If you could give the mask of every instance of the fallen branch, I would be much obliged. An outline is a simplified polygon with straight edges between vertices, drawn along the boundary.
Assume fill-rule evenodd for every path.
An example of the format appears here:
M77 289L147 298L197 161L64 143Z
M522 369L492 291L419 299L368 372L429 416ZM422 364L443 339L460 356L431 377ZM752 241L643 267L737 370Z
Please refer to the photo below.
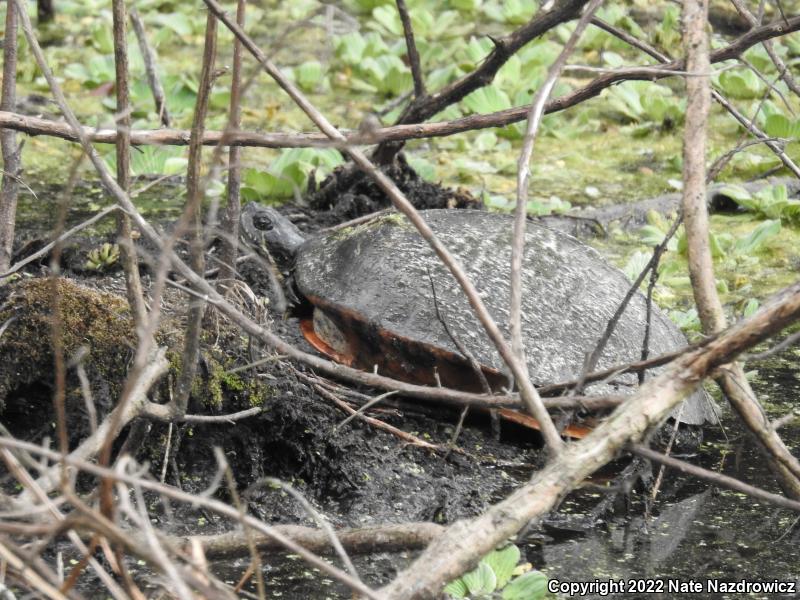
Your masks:
M716 486L743 493L749 496L776 506L800 512L800 501L790 499L782 495L771 493L759 488L745 483L735 478L700 467L653 450L641 444L632 444L627 448L632 453L682 472L707 481Z
M429 522L417 522L336 530L336 536L347 551L354 554L366 554L407 550L422 550L446 529L445 527ZM195 536L171 539L174 544L187 546L195 540L199 543L209 558L243 556L248 554L248 547L240 531L232 531L227 533L204 536ZM319 554L330 552L332 548L328 535L317 529L295 525L274 525L273 529L310 551ZM282 546L269 536L255 532L252 539L260 550L281 550Z

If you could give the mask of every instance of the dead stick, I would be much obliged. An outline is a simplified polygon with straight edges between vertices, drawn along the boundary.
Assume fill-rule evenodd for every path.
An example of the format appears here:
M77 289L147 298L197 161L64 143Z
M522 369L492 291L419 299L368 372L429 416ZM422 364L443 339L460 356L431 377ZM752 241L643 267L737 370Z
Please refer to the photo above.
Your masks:
M407 7L404 0L396 0L396 4L403 28L406 44L408 57L414 85L414 92L416 99L425 95L425 89L424 78L421 67L421 60L416 46L412 24Z
M745 483L735 478L700 467L653 450L641 444L631 444L628 448L631 452L645 458L682 472L707 481L717 486L740 492L757 499L762 500L772 505L800 512L800 501L790 499L778 494L773 493Z
M517 165L517 190L514 217L510 277L510 304L509 315L512 349L524 367L527 375L527 366L522 335L522 264L524 255L528 197L530 178L530 166L536 138L547 101L568 59L595 11L599 6L602 0L591 0L587 6L576 27L565 44L561 52L549 68L545 80L538 88L527 116L527 127Z
M223 214L221 226L223 233L222 239L221 262L220 274L218 280L219 285L225 287L230 286L236 273L235 264L238 254L239 226L241 205L240 200L241 174L241 148L234 146L230 146L228 153L227 205ZM236 131L241 127L242 57L242 48L241 43L238 39L234 39L231 91L228 122L226 130L231 132ZM246 4L245 0L238 0L237 7L237 24L244 28Z
M0 133L0 144L2 148L3 166L3 175L0 187L0 271L8 270L12 257L21 166L20 146L18 146L15 132L4 128ZM16 87L18 42L17 9L8 2L6 11L4 40L3 45L3 67L2 98L0 98L0 110L5 111L15 110L16 102Z
M156 111L163 126L170 127L170 118L166 103L164 91L159 78L156 66L157 64L157 57L155 52L152 47L148 42L146 33L143 22L137 11L135 6L131 6L129 10L129 14L143 60L145 68L146 77L154 99Z

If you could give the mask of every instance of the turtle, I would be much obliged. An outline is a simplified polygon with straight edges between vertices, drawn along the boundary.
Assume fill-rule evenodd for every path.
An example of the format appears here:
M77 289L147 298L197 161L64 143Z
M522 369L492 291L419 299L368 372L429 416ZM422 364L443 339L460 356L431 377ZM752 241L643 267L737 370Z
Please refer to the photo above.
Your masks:
M509 386L504 364L467 301L458 283L411 223L400 213L388 213L362 223L306 238L292 222L274 208L251 202L244 207L240 220L242 237L247 243L268 253L280 269L289 274L293 292L314 317L301 319L301 329L312 346L341 363L406 381L480 392L481 383L474 367L476 361L490 386L496 391ZM581 374L587 352L591 352L632 283L588 245L570 235L533 221L527 223L522 275L522 324L528 370L535 385L574 379ZM510 259L513 216L474 209L431 209L419 212L434 232L463 266L504 335L509 338ZM646 325L646 298L637 291L623 313L598 362L599 370L640 360ZM657 307L652 307L648 351L654 356L684 347L688 342L674 323ZM700 425L715 420L712 406L702 389L688 398L672 415L687 425ZM589 394L628 393L637 383L636 375L628 373L587 389Z

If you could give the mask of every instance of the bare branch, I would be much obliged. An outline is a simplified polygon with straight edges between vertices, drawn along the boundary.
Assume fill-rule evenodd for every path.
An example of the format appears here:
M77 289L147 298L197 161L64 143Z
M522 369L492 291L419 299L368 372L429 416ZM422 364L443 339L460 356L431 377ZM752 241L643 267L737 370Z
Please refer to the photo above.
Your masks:
M775 66L781 78L787 86L795 95L800 96L800 86L792 76L789 67L777 53L771 41L766 40L761 43ZM731 2L742 17L753 27L760 25L760 19L753 14L742 0L731 0ZM786 20L784 15L784 21Z
M184 415L178 418L181 422L196 423L235 423L236 421L255 416L263 412L263 408L259 407L255 407L244 410L234 413L223 415Z
M494 48L476 69L433 93L418 97L409 105L398 120L398 124L421 123L447 107L458 102L473 91L490 84L501 67L520 49L530 41L557 26L577 16L588 0L561 0L556 2L547 10L539 11L526 23L510 34L501 38L493 39ZM380 165L390 161L403 145L384 143L375 150L374 158Z
M219 279L222 286L228 286L235 273L235 263L238 253L240 207L241 168L241 148L232 145L229 149L228 165L227 202L221 227L225 234L222 239L221 266ZM242 63L242 48L241 43L238 39L234 39L232 74L229 116L226 131L233 132L238 130L241 125L241 101L242 83L241 79ZM237 23L240 27L244 27L246 6L245 0L238 0L237 7Z
M336 534L341 543L349 552L358 554L397 550L414 550L423 548L444 531L444 527L430 522L419 522L365 527L353 529L337 530ZM248 550L239 530L227 533L189 538L198 540L209 557L244 555ZM312 552L321 553L331 551L330 538L321 530L295 525L276 525L272 527ZM280 545L267 535L254 533L254 541L259 549L281 549Z
M411 20L404 0L396 0L396 4L403 28L405 37L408 57L414 85L414 94L416 98L420 98L426 94L423 73L422 73L420 57L416 45Z
M8 269L12 256L21 165L20 149L17 144L15 131L2 129L0 133L4 171L0 188L0 272ZM8 2L6 13L3 46L3 65L2 98L0 98L0 111L15 111L16 101L17 53L18 47L17 10Z
M704 331L709 334L719 333L725 326L725 316L717 291L708 235L708 215L706 201L706 175L705 164L707 123L710 101L710 80L706 77L686 78L687 101L683 151L683 189L682 204L687 241L689 270L694 296ZM775 431L769 427L739 364L735 364L720 377L720 383L729 400L760 444L761 449L784 491L793 498L800 498L800 463L791 454ZM709 61L707 26L708 0L683 0L684 41L687 57L687 70L703 72L708 71Z
M112 0L114 52L115 61L116 121L117 134L116 147L116 166L118 183L123 190L130 191L130 131L131 127L129 85L129 75L127 49L127 14L125 0ZM120 257L125 276L127 297L137 332L140 330L146 314L136 252L131 235L131 226L129 216L121 212L116 214L117 220L117 235L119 239Z
M778 344L766 351L755 354L747 354L742 356L742 362L756 362L767 358L781 352L790 346L796 343L800 338L800 331L798 331L786 338Z
M166 103L164 91L157 73L157 57L155 52L148 42L146 33L143 22L134 5L129 8L129 14L138 43L145 67L145 71L149 86L153 95L156 111L164 127L170 127L170 118Z
M521 279L524 251L530 172L530 165L536 137L547 100L559 77L567 60L574 50L580 37L600 4L602 0L591 0L587 6L583 15L558 56L549 68L545 80L540 86L535 95L527 116L527 126L519 159L517 165L517 189L514 219L511 262L510 303L509 317L512 349L522 364L527 375L527 367L522 332L521 314L522 308L522 288Z
M10 276L32 262L48 254L52 250L55 245L61 243L87 227L89 227L109 214L119 209L118 205L113 205L103 209L88 219L82 222L70 229L62 233L53 240L34 253L10 267L7 271L0 273L0 280Z
M348 132L345 140L329 138L325 135L310 133L293 134L211 131L204 133L203 145L217 145L225 138L230 145L276 148L305 147L326 147L345 148L351 145L404 141L414 139L448 136L467 131L504 126L527 119L530 106L522 106L487 114L473 115L445 122L402 124L378 129L365 138L357 132ZM622 69L597 78L585 86L549 102L545 109L545 114L565 110L599 94L608 87L625 80L655 80L684 72L682 61L671 61L667 56L631 35L595 18L593 23L662 62L661 70L656 74L647 66ZM98 143L115 143L116 131L74 126L0 110L0 128L6 128L34 135L50 135L71 141L79 141L82 137ZM727 46L711 53L711 62L715 63L735 58L754 45L764 40L788 34L800 29L800 15L786 19L785 25L777 26L773 24L754 28ZM131 131L132 145L189 145L190 133L183 130L160 129Z
M634 454L709 482L714 485L742 493L775 506L800 512L800 501L790 499L745 483L735 478L700 467L653 450L641 444L632 444L627 447Z
M202 66L192 126L192 134L190 143L186 182L187 188L187 203L180 222L189 225L191 233L189 266L198 274L203 274L205 269L204 250L204 240L202 230L202 203L203 189L201 178L202 140L213 78L217 39L217 19L210 12L207 16ZM179 412L184 413L187 408L192 385L196 374L199 357L202 322L205 306L203 301L193 300L190 304L181 365L181 371L176 385L175 402Z
M308 563L346 585L354 591L373 600L383 600L383 595L375 592L360 582L353 579L346 573L313 554L297 543L290 539L278 529L272 527L249 515L242 515L234 508L218 500L206 498L147 479L109 469L68 455L65 460L69 466L94 475L111 480L139 486L144 489L151 490L170 498L195 506L200 506L236 521L274 540L292 553L298 554ZM5 456L9 448L23 449L51 460L61 460L61 454L34 444L0 436L0 451Z

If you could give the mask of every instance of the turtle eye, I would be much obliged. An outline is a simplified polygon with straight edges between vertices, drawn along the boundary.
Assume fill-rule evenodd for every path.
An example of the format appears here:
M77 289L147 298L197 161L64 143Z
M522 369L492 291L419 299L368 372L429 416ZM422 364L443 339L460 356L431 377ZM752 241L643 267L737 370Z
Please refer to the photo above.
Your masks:
M270 218L270 217L264 214L258 214L253 219L253 224L258 230L265 231L271 231L274 227L273 221Z

